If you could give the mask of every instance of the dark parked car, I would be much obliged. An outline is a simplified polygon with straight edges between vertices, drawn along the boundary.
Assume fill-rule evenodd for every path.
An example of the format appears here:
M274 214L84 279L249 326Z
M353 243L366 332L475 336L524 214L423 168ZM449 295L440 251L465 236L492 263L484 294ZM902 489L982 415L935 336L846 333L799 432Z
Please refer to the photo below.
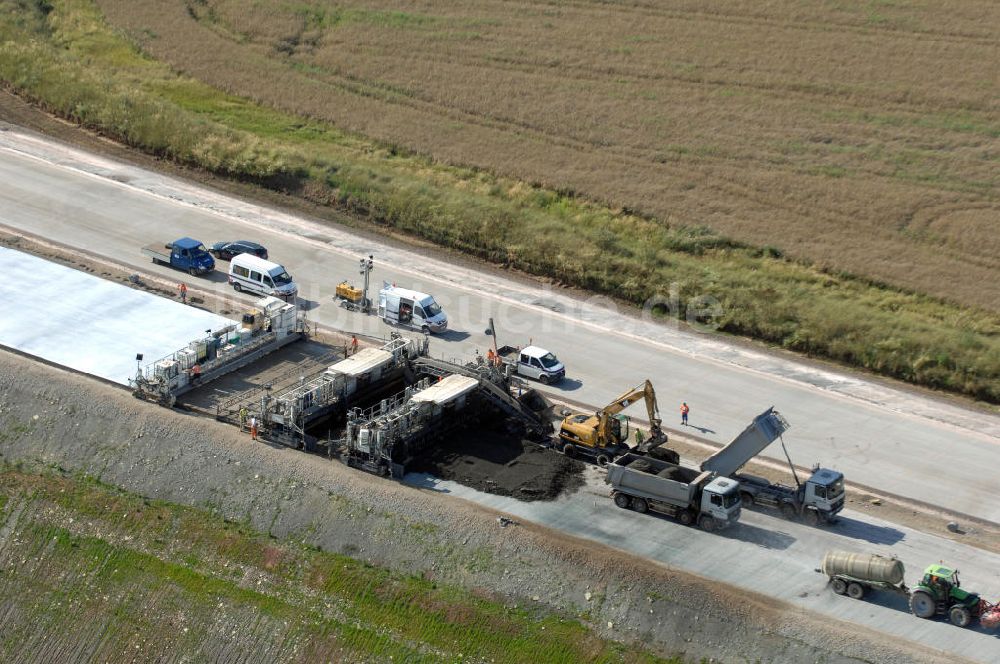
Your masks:
M212 245L209 251L215 258L226 261L231 260L233 256L245 253L251 254L263 259L268 259L268 254L267 249L261 245L250 241L236 241L232 242L218 242Z

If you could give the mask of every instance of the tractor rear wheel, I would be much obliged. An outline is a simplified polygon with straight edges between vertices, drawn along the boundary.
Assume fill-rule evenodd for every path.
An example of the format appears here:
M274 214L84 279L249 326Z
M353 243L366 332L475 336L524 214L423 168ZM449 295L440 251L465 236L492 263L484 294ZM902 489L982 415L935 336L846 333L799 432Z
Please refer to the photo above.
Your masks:
M971 613L967 607L960 605L951 606L949 613L949 619L952 624L961 627L965 627L969 625L972 617Z
M833 578L831 582L831 586L834 593L840 595L845 595L847 591L847 583L843 579L837 578Z
M850 582L847 587L847 594L850 598L854 599L859 600L863 598L865 594L865 587L861 584L854 582Z
M934 616L936 612L936 606L934 598L928 592L919 590L912 593L909 604L912 614L920 618L930 618Z
M620 508L624 509L628 509L630 505L630 497L623 493L616 493L614 497L614 501L616 505Z

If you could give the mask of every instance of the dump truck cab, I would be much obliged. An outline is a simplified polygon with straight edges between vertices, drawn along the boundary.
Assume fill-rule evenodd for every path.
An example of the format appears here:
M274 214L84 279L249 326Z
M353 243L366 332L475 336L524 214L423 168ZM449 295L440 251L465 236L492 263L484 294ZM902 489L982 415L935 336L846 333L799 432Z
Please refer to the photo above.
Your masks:
M802 505L814 508L828 520L838 513L843 509L845 501L844 473L816 466L813 468L813 472L803 485Z
M722 527L726 527L739 521L741 513L741 499L738 482L730 478L716 477L706 484L703 490L701 500L701 513L709 515L719 523Z

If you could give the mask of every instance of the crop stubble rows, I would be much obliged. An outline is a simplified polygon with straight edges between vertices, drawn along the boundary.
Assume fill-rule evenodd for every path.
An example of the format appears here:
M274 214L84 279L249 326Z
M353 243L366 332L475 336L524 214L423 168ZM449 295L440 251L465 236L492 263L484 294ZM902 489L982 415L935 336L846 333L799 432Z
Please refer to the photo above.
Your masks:
M973 305L1000 310L1000 206L997 202L998 76L1000 11L995 4L974 2L837 4L771 3L602 3L384 2L337 8L323 2L129 2L98 0L110 20L128 30L150 53L213 85L300 114L320 118L450 163L471 165L647 213L671 225L703 225L756 246L775 245L791 256Z

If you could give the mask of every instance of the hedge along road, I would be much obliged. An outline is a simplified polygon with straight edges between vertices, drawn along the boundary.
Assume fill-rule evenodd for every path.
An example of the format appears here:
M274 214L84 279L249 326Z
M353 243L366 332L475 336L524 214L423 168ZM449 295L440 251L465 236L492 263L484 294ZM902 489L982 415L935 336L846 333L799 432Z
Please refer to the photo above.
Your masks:
M726 443L759 412L774 404L793 425L786 439L793 459L804 466L816 462L844 471L850 481L996 522L1000 521L994 469L1000 465L1000 417L995 415L760 352L727 344L723 337L655 322L615 310L605 298L583 301L555 291L397 247L237 199L192 184L81 152L11 128L0 135L0 223L187 284L195 294L198 289L232 293L222 272L200 279L148 262L139 252L143 245L189 235L206 242L247 238L268 246L272 259L284 264L296 280L311 320L352 332L383 336L390 330L379 320L339 308L332 298L336 284L345 278L358 281L358 258L374 253L373 291L385 280L434 294L450 317L450 331L433 339L432 354L467 360L491 344L484 331L490 316L496 320L501 343L524 344L531 340L557 353L567 366L568 381L545 390L557 397L599 406L648 377L655 383L666 426L680 429L677 411L682 400L691 406L690 426L684 431L716 443ZM765 456L781 459L780 447L773 445Z

